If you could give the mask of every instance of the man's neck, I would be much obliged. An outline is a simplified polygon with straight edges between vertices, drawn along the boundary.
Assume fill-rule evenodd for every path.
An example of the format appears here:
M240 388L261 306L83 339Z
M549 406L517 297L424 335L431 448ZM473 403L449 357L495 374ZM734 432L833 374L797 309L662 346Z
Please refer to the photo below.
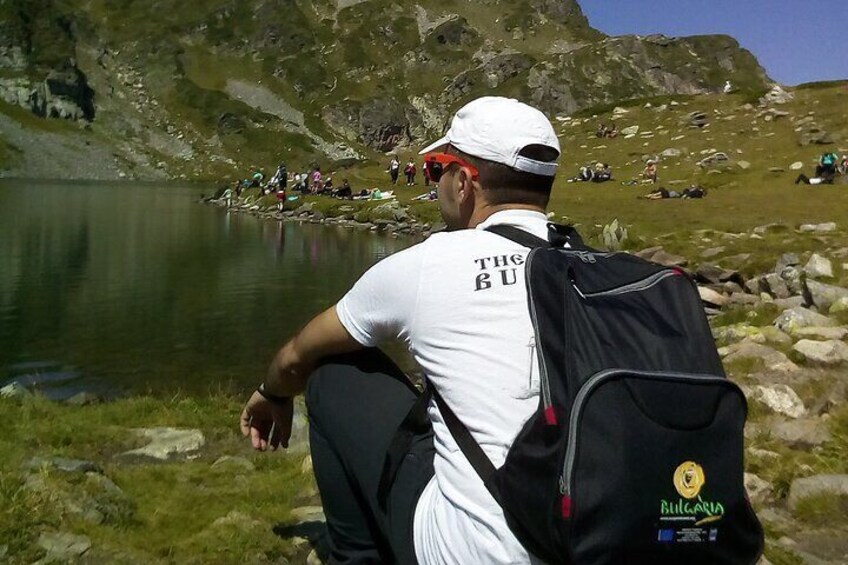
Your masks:
M469 220L468 227L473 229L478 225L482 223L495 213L507 210L524 210L538 212L544 214L546 210L541 207L528 204L510 204L492 205L486 204L475 210Z

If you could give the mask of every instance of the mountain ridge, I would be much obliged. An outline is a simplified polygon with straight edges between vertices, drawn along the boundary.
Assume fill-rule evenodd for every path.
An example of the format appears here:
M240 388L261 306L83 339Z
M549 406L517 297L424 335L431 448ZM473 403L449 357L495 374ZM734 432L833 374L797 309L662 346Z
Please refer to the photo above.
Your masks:
M592 28L576 0L467 1L430 0L409 6L387 0L271 0L153 1L141 5L120 0L6 0L0 4L0 99L44 116L64 119L92 132L93 142L111 146L128 177L177 176L208 178L257 163L322 160L342 164L377 158L383 153L402 150L440 134L452 113L470 98L489 93L517 97L537 106L553 117L620 100L664 95L718 92L727 79L743 90L764 91L771 81L756 59L731 37L720 35L673 38L660 35L610 37Z

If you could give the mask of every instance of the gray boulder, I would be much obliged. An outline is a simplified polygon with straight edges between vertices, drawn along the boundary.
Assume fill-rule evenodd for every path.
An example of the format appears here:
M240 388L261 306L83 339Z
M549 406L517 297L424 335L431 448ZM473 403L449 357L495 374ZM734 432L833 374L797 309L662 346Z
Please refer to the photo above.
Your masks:
M684 257L671 254L662 249L659 250L651 256L650 261L669 267L678 266L685 266L688 264L688 260Z
M764 283L767 292L776 298L780 298L782 299L789 298L792 294L785 280L777 274L773 273L770 273L761 279L761 284Z
M5 398L10 399L27 397L32 395L32 393L18 382L13 382L1 388L0 389L0 398Z
M839 312L848 311L848 297L842 297L837 300L830 306L829 310L829 314L835 314Z
M800 265L800 259L798 255L794 253L785 253L777 261L775 266L774 273L780 275L784 269L788 267Z
M133 430L140 436L151 440L146 446L122 453L121 458L143 458L165 461L173 459L197 457L199 451L205 444L204 434L198 429L181 429L166 427L158 427L156 428L145 428Z
M772 435L786 443L790 448L807 450L820 445L830 440L831 436L825 422L818 419L799 419L777 422L770 426L770 430Z
M816 224L802 224L799 228L800 233L827 233L831 232L836 231L837 227L836 223L832 222Z
M807 412L803 402L794 390L786 385L779 384L767 386L758 385L750 389L744 389L749 400L757 401L765 405L773 411L794 418L799 418L805 415Z
M822 311L828 311L832 304L843 298L848 298L848 289L841 287L827 284L812 280L806 280L806 286L813 304Z
M87 472L102 474L103 470L101 466L93 462L82 460L58 457L46 457L36 456L24 464L24 468L31 471L39 471L44 469L61 471L67 473L89 473Z
M697 163L701 168L716 168L725 166L729 164L730 160L727 154L723 152L716 152L704 158Z
M660 153L661 157L667 159L677 158L682 157L683 153L680 149L674 148L667 148Z
M53 562L58 562L67 563L74 562L91 548L91 541L87 536L77 535L66 532L43 532L39 537L38 542L38 546L45 550L47 554L42 561L46 563Z
M848 474L837 474L835 475L818 475L796 479L791 483L788 499L789 507L793 510L797 508L799 502L804 499L815 495L824 494L835 496L848 496Z
M792 336L801 339L809 339L826 341L829 340L843 340L848 334L848 328L841 326L836 327L812 327L798 328L793 331Z
M759 505L771 499L773 494L773 489L771 484L752 473L744 473L744 480L745 488L749 496L750 501L755 505Z
M848 344L838 340L819 341L802 339L793 346L793 350L801 354L807 362L822 365L834 365L848 362Z
M720 308L727 304L728 298L716 291L702 286L698 286L698 291L702 302L715 307Z
M831 261L826 258L814 253L804 267L804 271L809 278L820 278L824 277L831 278L833 277L833 270Z
M785 332L791 334L795 329L805 327L832 327L838 325L836 321L803 307L795 307L785 311L778 316L773 325Z
M793 372L799 369L785 354L770 347L746 340L739 343L731 345L725 348L721 348L719 352L723 357L724 363L730 363L743 360L762 360L766 369L777 372Z

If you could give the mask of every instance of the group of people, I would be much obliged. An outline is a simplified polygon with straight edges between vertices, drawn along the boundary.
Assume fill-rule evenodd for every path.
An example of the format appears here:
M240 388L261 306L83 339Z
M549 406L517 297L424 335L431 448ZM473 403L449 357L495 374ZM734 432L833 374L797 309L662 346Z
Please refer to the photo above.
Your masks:
M820 157L816 167L814 177L809 177L801 172L795 180L795 184L803 183L809 185L828 184L832 184L838 175L848 176L848 155L843 155L841 159L835 152L825 152Z
M610 126L600 122L596 131L596 137L601 138L615 138L619 135L619 131L615 122L612 122Z
M416 177L418 172L418 168L414 159L410 158L403 170L403 172L406 178L406 186L412 186L416 185ZM397 185L400 175L401 170L400 168L401 164L397 155L394 155L390 161L386 171L390 176L392 185ZM422 167L425 186L430 187L431 177L425 161Z
M597 162L593 165L590 164L580 167L577 176L568 180L568 182L591 182L600 183L612 180L613 175L611 166L607 163Z

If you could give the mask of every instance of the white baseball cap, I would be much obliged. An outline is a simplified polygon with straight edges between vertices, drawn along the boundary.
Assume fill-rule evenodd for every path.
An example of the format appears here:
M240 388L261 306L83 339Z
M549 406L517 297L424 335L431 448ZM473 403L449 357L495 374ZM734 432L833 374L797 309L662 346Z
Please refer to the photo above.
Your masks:
M540 145L552 148L561 153L559 142L552 125L545 115L537 109L514 99L502 97L487 96L473 100L458 110L452 120L450 128L443 137L424 148L419 154L428 153L441 146L449 144L469 155L506 165L517 170L544 176L555 176L558 166L556 162L544 162L518 155L528 145Z

